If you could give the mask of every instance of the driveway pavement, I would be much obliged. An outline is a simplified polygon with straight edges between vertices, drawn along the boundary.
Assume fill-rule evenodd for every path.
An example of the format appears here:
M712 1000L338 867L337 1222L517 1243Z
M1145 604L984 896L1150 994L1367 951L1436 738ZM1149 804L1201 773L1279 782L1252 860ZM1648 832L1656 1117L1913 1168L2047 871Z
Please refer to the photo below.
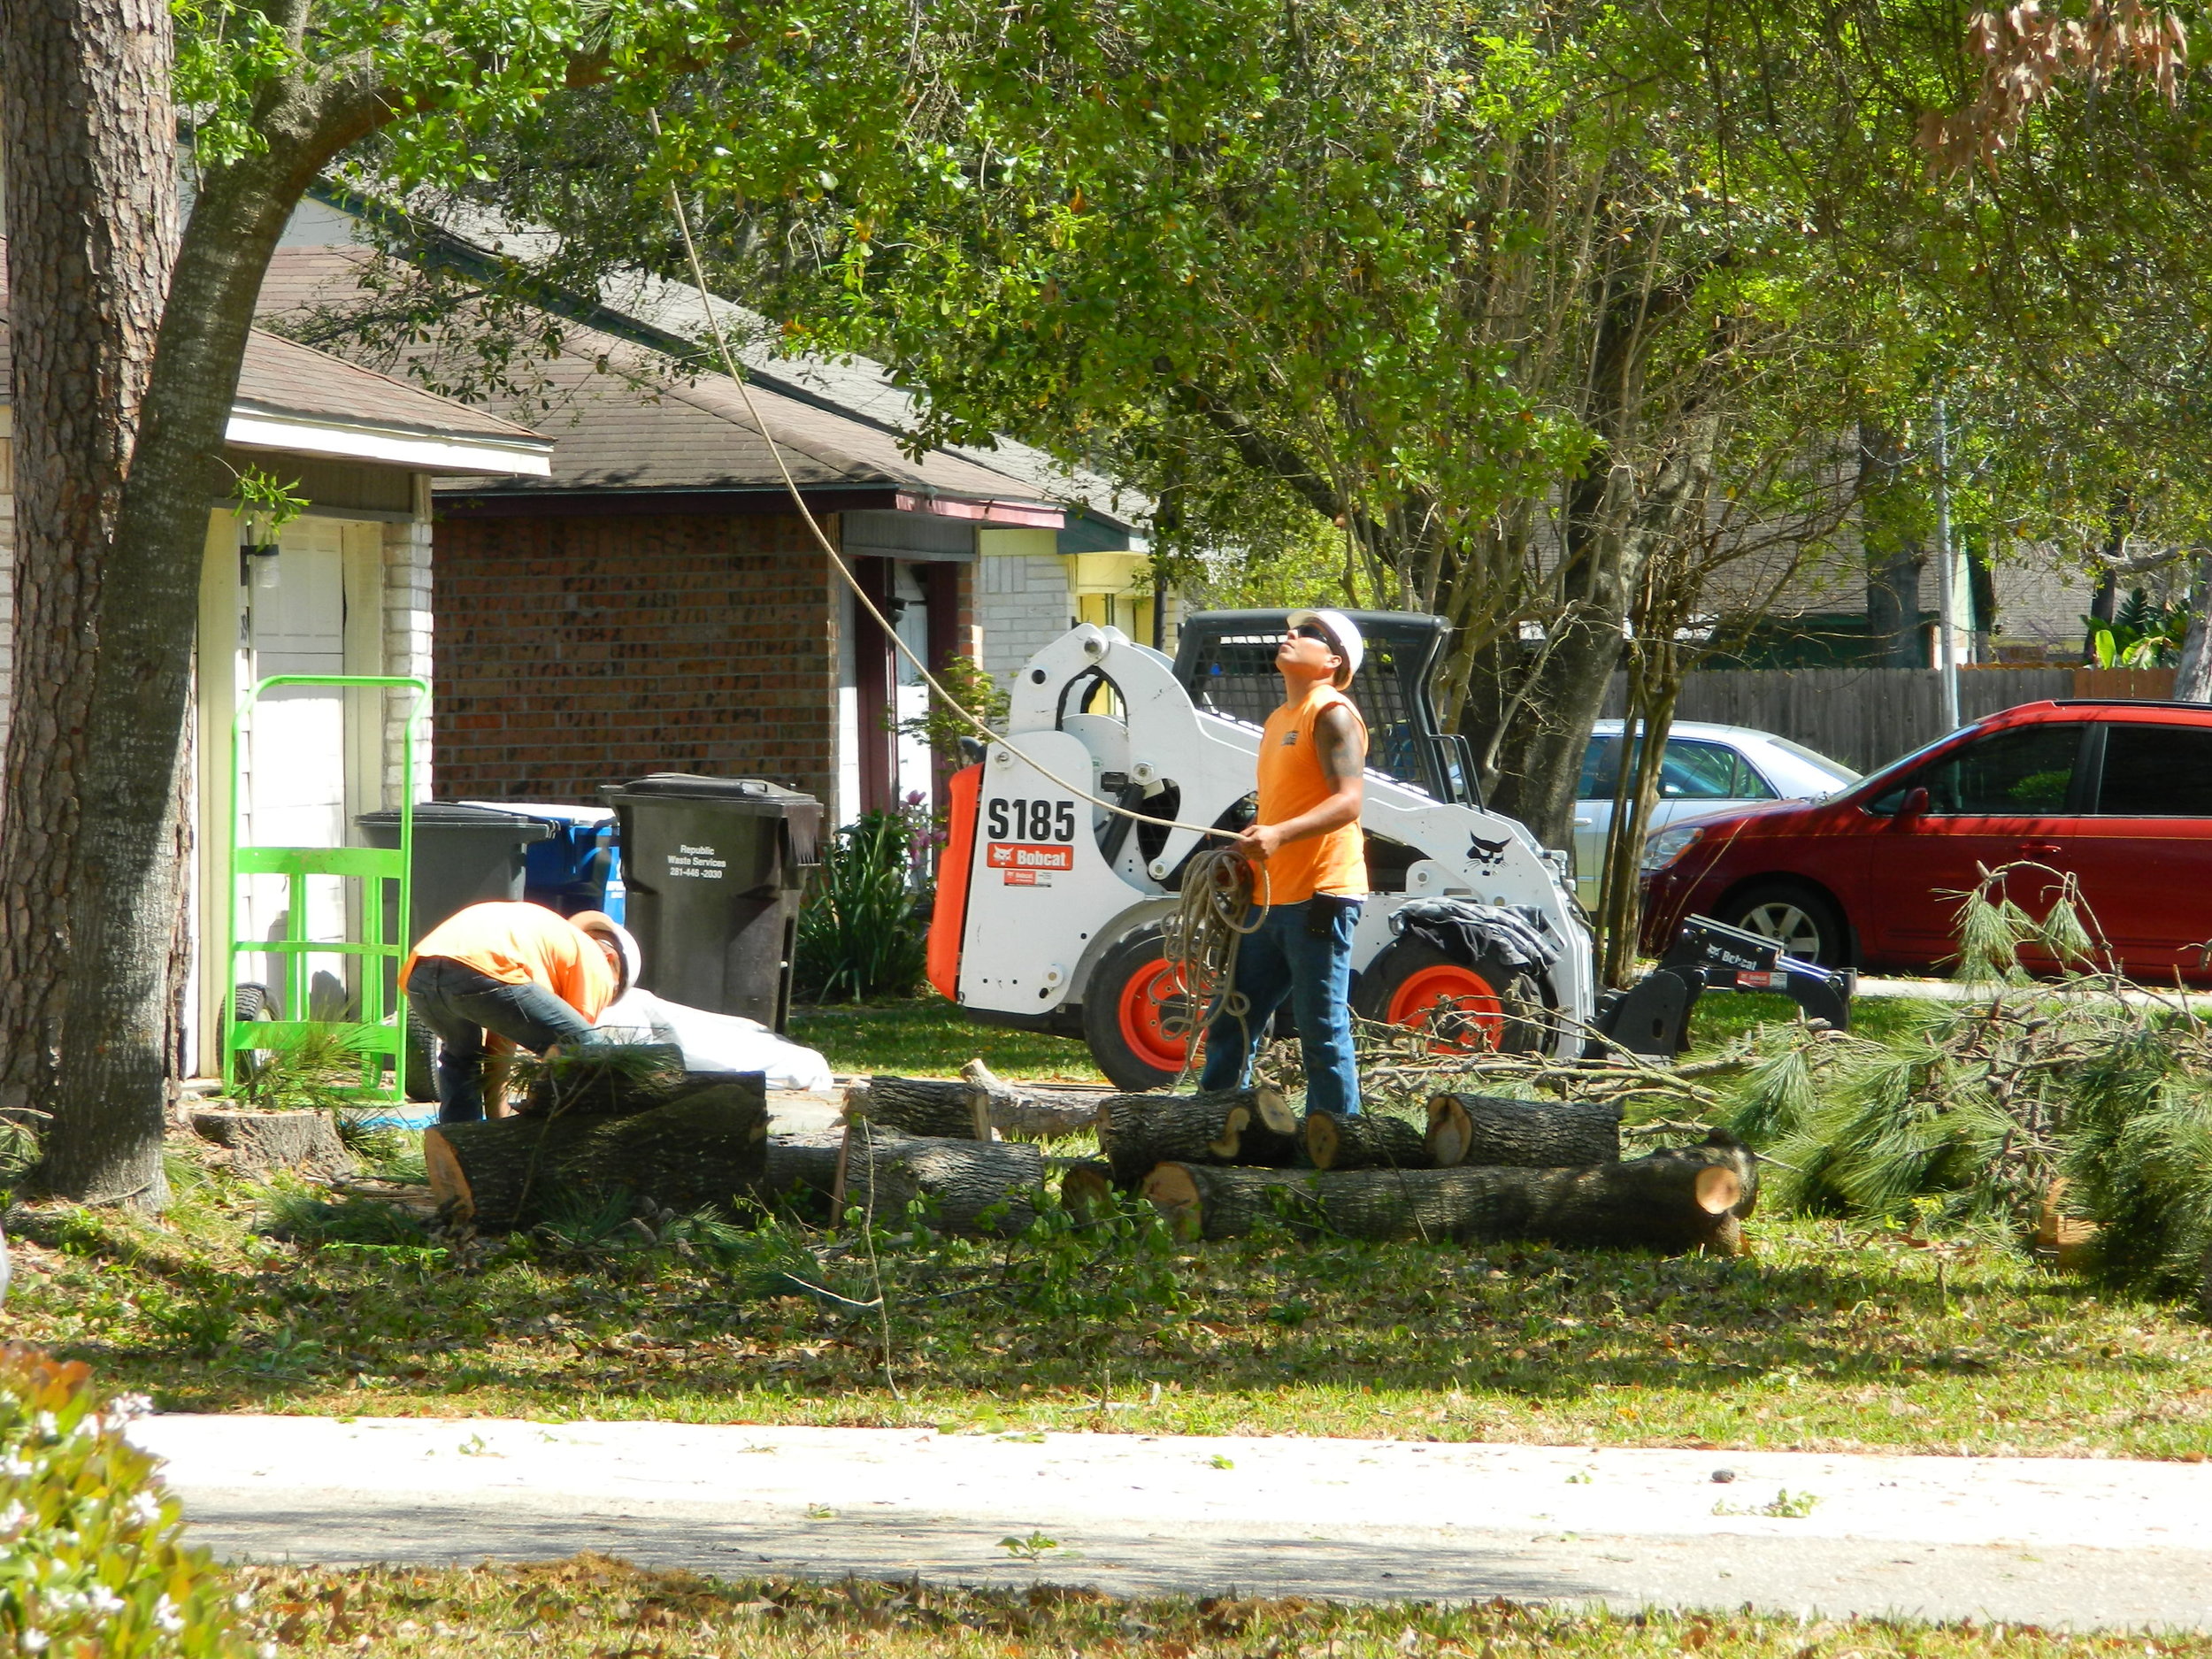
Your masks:
M195 1536L229 1558L434 1563L560 1556L587 1548L722 1575L907 1576L972 1583L1090 1582L1117 1593L1292 1593L1348 1600L1510 1598L1618 1608L1754 1606L1794 1613L1888 1613L2083 1627L2212 1627L2212 1465L2081 1459L1984 1459L1528 1447L1284 1438L941 1436L929 1431L161 1415L134 1425L134 1438L166 1459Z

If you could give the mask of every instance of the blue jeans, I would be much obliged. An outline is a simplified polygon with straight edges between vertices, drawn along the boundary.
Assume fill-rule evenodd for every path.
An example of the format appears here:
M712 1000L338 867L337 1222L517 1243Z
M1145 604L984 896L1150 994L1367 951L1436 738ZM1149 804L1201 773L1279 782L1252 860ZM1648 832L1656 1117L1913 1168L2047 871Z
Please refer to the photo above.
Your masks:
M439 1037L436 1079L441 1123L480 1121L483 1118L482 1077L488 1033L499 1034L539 1055L558 1043L592 1041L597 1034L588 1021L544 986L503 982L458 962L441 957L424 957L412 969L405 991L413 1013Z
M1250 1053L1286 997L1291 1004L1307 1078L1307 1109L1349 1116L1361 1110L1348 1003L1351 948L1360 905L1323 899L1313 902L1324 910L1319 934L1310 925L1309 902L1267 907L1258 928L1240 942L1233 987L1248 1001L1243 1019L1224 1012L1209 1024L1201 1087L1210 1090L1240 1087L1247 1081Z

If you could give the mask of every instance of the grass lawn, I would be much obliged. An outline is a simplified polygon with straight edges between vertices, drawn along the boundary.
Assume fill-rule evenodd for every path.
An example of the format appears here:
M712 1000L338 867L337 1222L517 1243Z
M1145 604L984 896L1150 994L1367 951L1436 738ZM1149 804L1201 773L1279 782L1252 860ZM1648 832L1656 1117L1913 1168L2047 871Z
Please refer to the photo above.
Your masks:
M789 1029L793 1039L819 1050L834 1070L845 1072L952 1076L970 1058L980 1055L1002 1078L1102 1083L1086 1046L1079 1040L987 1025L965 1016L956 1005L931 995L895 1003L795 1008ZM1718 994L1701 998L1694 1017L1690 1056L1709 1055L1761 1023L1793 1021L1798 1015L1795 1004L1778 994ZM1901 998L1866 998L1854 1004L1854 1028L1879 1040L1911 1019L1918 1003Z
M19 1209L9 1334L92 1363L108 1386L145 1391L170 1409L918 1425L986 1432L1084 1429L1994 1453L2101 1453L2200 1459L2212 1450L2212 1341L2174 1307L2107 1295L1992 1244L1932 1249L1901 1235L1809 1219L1755 1217L1754 1256L1738 1259L1249 1240L1187 1250L1133 1220L1114 1237L1062 1230L1012 1246L903 1237L879 1248L888 1325L815 1296L809 1285L865 1303L877 1290L864 1250L780 1225L649 1244L626 1228L586 1250L523 1237L457 1256L377 1204L330 1205L189 1167L180 1158L180 1203L160 1226L63 1206Z
M942 998L929 995L917 999L889 1003L794 1008L788 1029L793 1040L820 1051L834 1071L846 1073L955 1076L968 1059L981 1056L1002 1078L1101 1083L1105 1081L1080 1040L984 1025Z
M1335 1606L1297 1599L1120 1600L1087 1589L1041 1586L1025 1592L986 1592L849 1581L832 1586L786 1580L728 1582L682 1573L649 1571L588 1555L557 1563L488 1565L465 1571L257 1569L235 1576L253 1595L258 1638L303 1657L406 1653L412 1659L586 1659L687 1655L694 1659L805 1659L857 1650L894 1659L1065 1659L1066 1655L1113 1654L1137 1659L1206 1659L1249 1655L1281 1659L1404 1659L1413 1655L1479 1655L1485 1659L2051 1659L2108 1652L2156 1655L2212 1655L2212 1638L2064 1635L2031 1629L1870 1619L1820 1620L1747 1614L1576 1615L1495 1601L1468 1608Z

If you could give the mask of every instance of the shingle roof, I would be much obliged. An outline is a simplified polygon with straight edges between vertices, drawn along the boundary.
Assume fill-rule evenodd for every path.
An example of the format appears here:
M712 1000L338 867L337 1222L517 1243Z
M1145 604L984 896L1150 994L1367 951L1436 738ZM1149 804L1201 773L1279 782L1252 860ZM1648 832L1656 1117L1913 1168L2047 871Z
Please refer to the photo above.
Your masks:
M772 454L737 383L717 373L689 374L658 353L595 328L565 322L559 353L521 372L539 378L534 391L545 406L531 423L556 441L552 474L545 480L503 480L485 489L502 495L612 490L686 492L772 488L781 481ZM1049 506L1052 498L1028 481L963 455L939 449L910 456L883 426L757 383L750 387L752 403L771 431L795 483L815 488L884 488L918 495ZM319 311L342 314L363 302L359 274L373 256L364 248L325 246L279 249L262 292L261 314L301 319ZM401 356L431 359L438 348L424 343L403 349Z
M342 422L443 438L526 441L538 436L531 428L257 328L249 334L234 411L317 422ZM5 244L0 242L0 398L12 395L12 331L6 322Z

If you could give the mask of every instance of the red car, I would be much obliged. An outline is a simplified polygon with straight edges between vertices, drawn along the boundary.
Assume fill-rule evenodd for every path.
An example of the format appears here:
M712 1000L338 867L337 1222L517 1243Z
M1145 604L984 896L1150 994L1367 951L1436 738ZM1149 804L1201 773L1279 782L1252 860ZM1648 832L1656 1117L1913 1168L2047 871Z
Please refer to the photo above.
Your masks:
M1679 824L1652 835L1646 843L1644 949L1657 955L1689 914L1705 914L1778 940L1801 958L1881 972L1941 971L1955 952L1955 894L1978 885L1981 870L2028 860L2078 877L2092 934L2107 940L2125 972L2144 980L2212 982L2212 705L2062 700L2020 705L1964 727L1830 796ZM2035 911L2055 883L2013 881L2012 896Z

